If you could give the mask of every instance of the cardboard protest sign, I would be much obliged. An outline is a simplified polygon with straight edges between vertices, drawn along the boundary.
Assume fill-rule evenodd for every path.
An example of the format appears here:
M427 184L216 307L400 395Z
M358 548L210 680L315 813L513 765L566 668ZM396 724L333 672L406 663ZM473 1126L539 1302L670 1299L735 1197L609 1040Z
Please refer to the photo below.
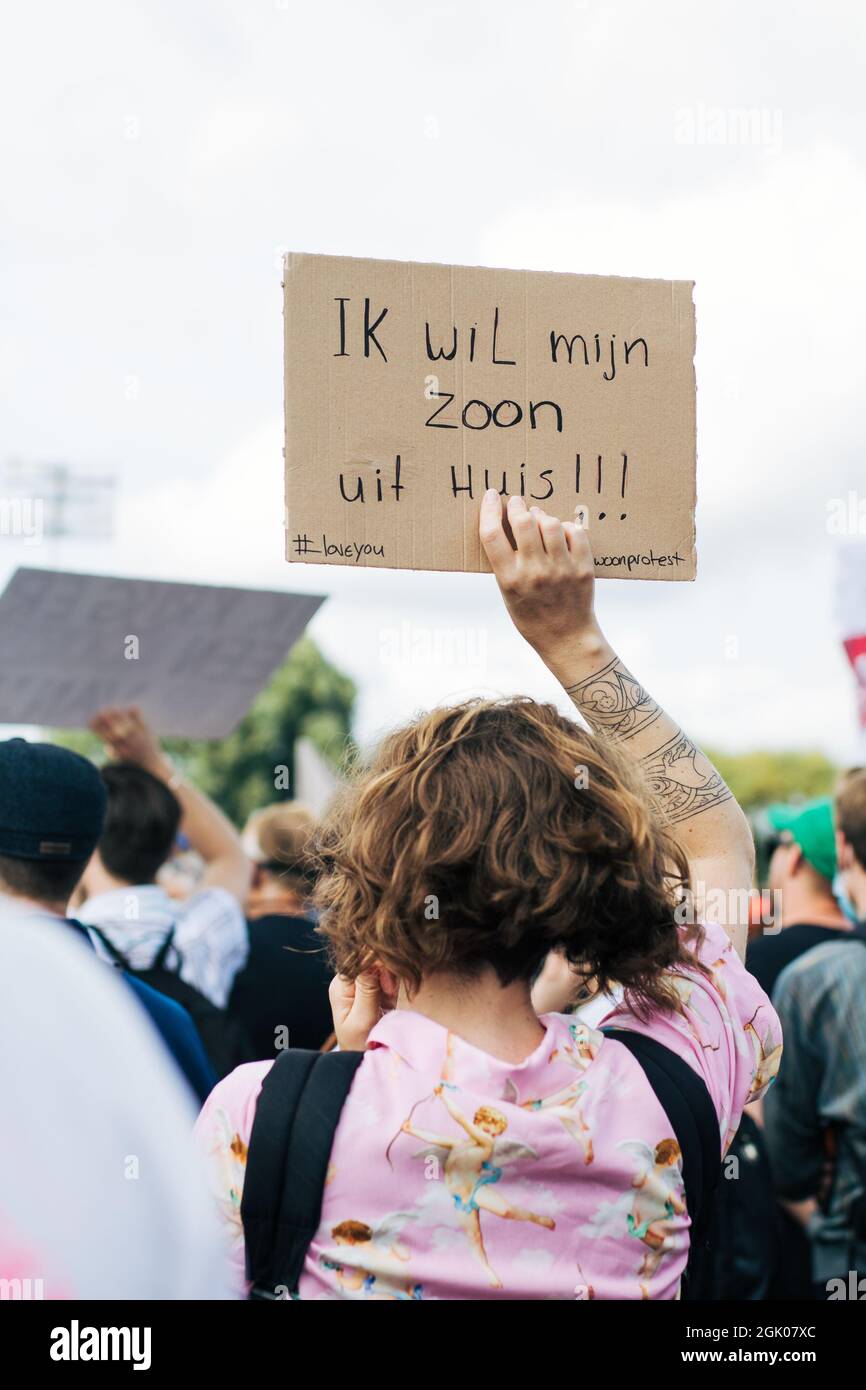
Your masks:
M695 329L691 282L614 278L290 254L285 259L286 553L290 561L440 570L487 571L477 534L479 504L487 487L524 497L566 520L585 507L599 576L683 580L695 577Z
M138 704L159 734L217 739L231 732L324 600L318 596L168 582L138 580L19 568L0 597L0 722L83 728L101 705Z

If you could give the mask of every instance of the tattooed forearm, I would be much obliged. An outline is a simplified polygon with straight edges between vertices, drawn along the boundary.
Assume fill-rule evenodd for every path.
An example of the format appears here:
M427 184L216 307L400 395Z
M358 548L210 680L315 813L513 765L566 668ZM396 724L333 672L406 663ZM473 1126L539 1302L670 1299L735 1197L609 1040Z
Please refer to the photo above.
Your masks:
M620 741L632 741L628 750L640 763L661 813L670 823L678 823L731 799L732 795L721 776L689 738L680 730L615 656L605 667L566 689L576 707L594 731Z
M659 718L662 712L659 706L622 664L618 658L614 658L608 665L588 678L566 689L575 705L594 731L603 732L617 739L628 739L645 729Z
M679 731L658 750L641 758L641 763L652 794L668 822L681 822L732 798L732 794L719 773L688 737Z

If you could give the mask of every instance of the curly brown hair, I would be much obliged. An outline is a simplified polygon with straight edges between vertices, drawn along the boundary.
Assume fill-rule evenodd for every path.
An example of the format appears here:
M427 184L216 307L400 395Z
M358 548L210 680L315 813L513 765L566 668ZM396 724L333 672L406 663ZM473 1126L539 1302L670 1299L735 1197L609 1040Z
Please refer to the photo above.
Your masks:
M664 972L695 959L684 947L674 916L678 895L689 886L685 856L659 819L639 772L612 745L560 714L552 705L521 699L472 701L434 710L385 738L370 764L360 770L333 807L319 834L321 875L315 897L336 970L353 979L375 960L415 991L426 976L447 970L469 978L492 966L503 985L534 977L550 950L560 951L602 989L619 982L637 1011L676 1006L676 997Z

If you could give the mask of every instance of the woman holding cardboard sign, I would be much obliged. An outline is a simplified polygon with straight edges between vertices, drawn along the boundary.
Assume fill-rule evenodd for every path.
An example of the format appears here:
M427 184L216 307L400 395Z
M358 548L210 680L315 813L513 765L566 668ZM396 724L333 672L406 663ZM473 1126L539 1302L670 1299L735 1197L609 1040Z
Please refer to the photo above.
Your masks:
M268 1296L405 1300L432 1298L674 1298L679 1295L695 1224L703 1220L726 1141L770 1074L757 1072L754 1036L764 1057L779 1057L778 1022L766 997L740 963L746 926L695 919L691 879L724 893L751 885L751 843L745 820L716 771L618 661L595 617L593 563L587 533L511 498L506 532L499 495L484 497L480 533L512 620L565 687L593 733L532 700L475 701L434 711L389 737L329 820L323 841L322 926L340 973L331 988L340 1053L309 1066L301 1053L242 1068L217 1086L198 1121L213 1186L240 1259L246 1242L247 1273ZM566 1013L536 1013L531 986L550 951L623 994L596 1029ZM304 1231L303 1242L285 1250L274 1231ZM317 1193L312 1211L295 1211L300 1190ZM319 1152L318 1188L309 1171L311 1150ZM304 1110L304 1085L317 1089L316 1104Z

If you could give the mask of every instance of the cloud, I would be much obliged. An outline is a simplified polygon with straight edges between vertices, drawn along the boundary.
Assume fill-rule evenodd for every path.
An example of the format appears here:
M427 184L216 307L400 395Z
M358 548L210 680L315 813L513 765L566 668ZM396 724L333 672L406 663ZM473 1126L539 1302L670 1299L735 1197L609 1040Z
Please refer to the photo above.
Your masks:
M2 556L12 562L325 591L331 596L312 625L317 641L360 683L359 732L364 739L422 707L478 689L525 692L568 704L539 662L510 628L490 578L289 567L282 560L280 248L696 279L699 442L698 579L695 586L608 581L598 586L601 617L621 655L695 736L724 747L820 745L846 760L855 751L854 686L837 641L834 594L837 541L826 532L827 503L863 485L860 327L866 305L866 128L859 69L866 31L866 11L848 4L734 0L722 10L670 0L586 0L550 5L532 26L516 0L442 0L434 6L266 3L89 3L87 24L68 6L51 1L15 10L14 39L0 54L0 209L4 230L0 348L3 455L117 470L122 486L118 537L111 547L55 546L43 561L4 542ZM759 113L746 138L708 141L714 110L736 134L738 111ZM483 669L459 656L480 633L486 642ZM390 661L394 632L408 658Z

